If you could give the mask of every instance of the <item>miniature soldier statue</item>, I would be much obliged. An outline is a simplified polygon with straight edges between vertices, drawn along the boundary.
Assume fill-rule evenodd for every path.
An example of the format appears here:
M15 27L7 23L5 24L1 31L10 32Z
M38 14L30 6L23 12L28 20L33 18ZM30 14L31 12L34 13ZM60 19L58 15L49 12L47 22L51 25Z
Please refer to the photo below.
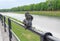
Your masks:
M30 12L26 12L25 15L26 20L25 18L23 22L26 28L27 29L32 27L32 24L33 16L28 13Z

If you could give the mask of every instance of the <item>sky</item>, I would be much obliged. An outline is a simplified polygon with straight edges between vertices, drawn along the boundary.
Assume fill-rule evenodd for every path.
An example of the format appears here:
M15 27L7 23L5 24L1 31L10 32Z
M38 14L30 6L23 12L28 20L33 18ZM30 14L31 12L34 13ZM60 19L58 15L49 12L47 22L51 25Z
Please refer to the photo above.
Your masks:
M39 3L41 2L45 2L47 0L0 0L0 9L5 9L14 7L26 5Z

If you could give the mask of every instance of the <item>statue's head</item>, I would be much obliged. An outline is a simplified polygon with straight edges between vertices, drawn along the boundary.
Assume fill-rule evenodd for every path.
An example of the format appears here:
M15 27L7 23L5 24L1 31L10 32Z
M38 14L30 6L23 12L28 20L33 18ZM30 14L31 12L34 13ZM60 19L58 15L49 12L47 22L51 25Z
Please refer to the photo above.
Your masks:
M25 14L25 16L26 18L29 14L28 10Z

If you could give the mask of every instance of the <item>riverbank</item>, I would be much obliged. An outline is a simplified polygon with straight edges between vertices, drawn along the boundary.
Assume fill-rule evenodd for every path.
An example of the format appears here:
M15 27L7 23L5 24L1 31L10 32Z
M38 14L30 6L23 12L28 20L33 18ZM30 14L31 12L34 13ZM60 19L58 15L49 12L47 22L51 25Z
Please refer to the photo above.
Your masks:
M29 11L30 14L38 15L49 16L56 17L60 17L60 11ZM19 14L21 14L19 13L23 14L27 11L20 11L18 12L14 12Z

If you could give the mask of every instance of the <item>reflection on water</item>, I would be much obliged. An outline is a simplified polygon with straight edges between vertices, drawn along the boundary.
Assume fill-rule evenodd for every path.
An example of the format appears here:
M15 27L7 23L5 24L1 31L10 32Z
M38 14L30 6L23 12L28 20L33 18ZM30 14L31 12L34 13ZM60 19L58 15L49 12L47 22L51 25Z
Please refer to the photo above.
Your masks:
M34 19L33 21L33 25L36 29L48 32L50 32L56 37L60 38L60 19L52 17L48 17L44 16L33 15ZM5 14L7 13L3 13L1 14L6 15L17 19L23 21L24 17L25 18L24 14L17 14L9 13Z

